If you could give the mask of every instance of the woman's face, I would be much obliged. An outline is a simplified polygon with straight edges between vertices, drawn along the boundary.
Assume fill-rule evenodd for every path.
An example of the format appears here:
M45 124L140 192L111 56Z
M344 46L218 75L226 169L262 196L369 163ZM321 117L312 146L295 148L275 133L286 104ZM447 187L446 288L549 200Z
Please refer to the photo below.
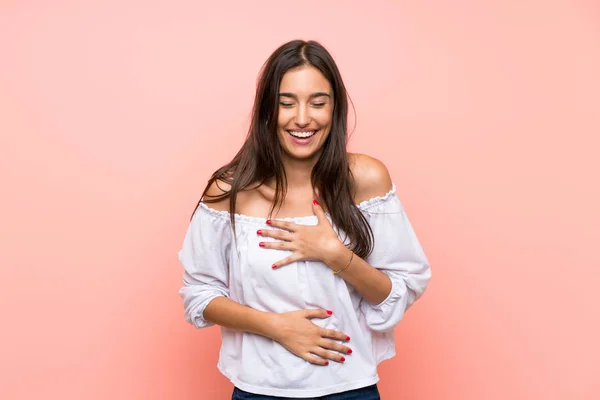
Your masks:
M277 129L279 141L287 156L296 159L305 159L317 157L331 129L332 118L334 102L332 88L328 81L320 71L312 66L303 66L287 71L284 75L280 84Z

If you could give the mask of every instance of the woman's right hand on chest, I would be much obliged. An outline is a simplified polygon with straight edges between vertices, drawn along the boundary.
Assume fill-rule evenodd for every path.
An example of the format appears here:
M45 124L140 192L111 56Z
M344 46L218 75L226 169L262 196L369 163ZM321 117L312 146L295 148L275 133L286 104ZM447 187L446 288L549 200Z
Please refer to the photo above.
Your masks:
M349 336L341 332L335 330L323 328L313 323L310 319L317 318L328 318L332 312L322 309L309 309L277 314L273 314L273 326L271 338L280 344L289 351L298 356L313 364L320 365L328 365L328 360L339 362L346 361L342 354L351 354L352 350L348 347L337 342L338 341L346 342L350 340Z

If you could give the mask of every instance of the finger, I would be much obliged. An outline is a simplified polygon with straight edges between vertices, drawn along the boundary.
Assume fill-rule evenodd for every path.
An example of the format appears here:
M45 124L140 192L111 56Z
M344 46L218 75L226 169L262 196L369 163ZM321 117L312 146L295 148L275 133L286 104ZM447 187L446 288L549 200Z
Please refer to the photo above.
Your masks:
M263 248L271 249L286 250L293 251L293 246L291 242L281 241L265 241L263 242L259 242L259 246Z
M306 309L308 310L304 310L304 314L305 318L311 319L314 318L319 318L324 319L322 318L327 318L332 315L333 312L331 310L319 309Z
M292 232L295 232L297 229L297 224L293 223L289 221L277 220L267 220L267 224L272 226Z
M344 362L346 358L338 353L337 353L329 351L320 347L315 347L317 348L313 349L312 353L324 359L327 359L338 362Z
M353 350L349 347L336 342L331 340L322 338L318 343L319 346L326 349L336 351L340 353L347 354L351 354Z
M307 361L313 364L318 365L327 366L329 363L326 359L314 356L313 354L307 353L303 358Z
M286 241L291 241L293 237L292 233L291 232L276 230L259 230L258 229L257 234L264 237L269 237Z
M300 256L291 255L279 261L278 261L272 265L272 269L277 269L290 264L299 260L300 260Z
M349 341L350 339L351 338L347 335L341 332L331 329L322 328L321 333L321 337L326 338L342 341Z
M324 211L317 200L313 200L313 210L318 219L319 223L325 222L330 223L327 219Z

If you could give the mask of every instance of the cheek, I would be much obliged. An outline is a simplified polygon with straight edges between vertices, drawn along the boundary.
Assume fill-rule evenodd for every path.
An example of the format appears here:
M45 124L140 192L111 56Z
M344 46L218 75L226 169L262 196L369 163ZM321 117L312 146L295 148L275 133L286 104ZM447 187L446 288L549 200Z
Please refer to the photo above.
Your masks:
M294 113L291 110L283 108L278 110L278 124L280 127L288 125L294 117Z
M332 116L329 114L322 114L324 115L320 115L315 118L319 125L324 127L326 126L330 126L332 123Z
M325 125L331 124L333 116L332 109L330 108L325 108L327 109L323 109L319 110L319 112L315 114L315 118L320 124Z
M277 124L279 128L281 128L285 126L286 124L285 120L282 118L281 113L278 118Z

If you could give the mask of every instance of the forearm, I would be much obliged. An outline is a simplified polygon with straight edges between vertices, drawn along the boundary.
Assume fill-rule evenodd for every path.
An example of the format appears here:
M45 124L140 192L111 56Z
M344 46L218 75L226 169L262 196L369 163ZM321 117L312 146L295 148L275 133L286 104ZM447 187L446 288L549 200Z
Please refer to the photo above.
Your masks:
M256 334L272 339L276 324L275 321L277 314L268 312L259 311L247 306L242 305L226 297L216 297L206 306L203 316L206 320L221 326L233 329Z
M392 283L390 278L384 273L370 265L355 253L349 266L337 275L343 279L349 284L357 290L360 295L370 303L375 305L379 304L387 298L392 289ZM337 271L345 267L350 259L352 253L343 245L331 252L325 262L332 270Z

